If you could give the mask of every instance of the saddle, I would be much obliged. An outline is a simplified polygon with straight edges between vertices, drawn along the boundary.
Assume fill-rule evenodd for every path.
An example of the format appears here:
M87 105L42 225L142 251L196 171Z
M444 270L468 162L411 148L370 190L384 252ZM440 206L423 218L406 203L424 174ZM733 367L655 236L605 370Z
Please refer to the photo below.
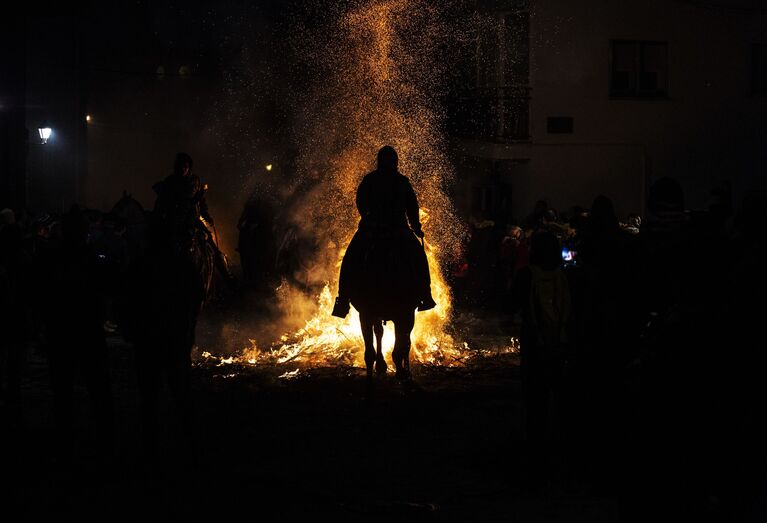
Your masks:
M404 228L374 228L358 231L347 250L342 267L342 284L355 308L375 309L380 311L398 309L417 305L418 272L417 267L420 246L411 230Z

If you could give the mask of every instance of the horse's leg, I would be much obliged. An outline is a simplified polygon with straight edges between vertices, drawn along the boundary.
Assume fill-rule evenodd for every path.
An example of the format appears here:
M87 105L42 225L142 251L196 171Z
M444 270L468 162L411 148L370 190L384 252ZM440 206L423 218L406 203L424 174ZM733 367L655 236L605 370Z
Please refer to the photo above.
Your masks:
M375 320L364 313L360 312L360 324L365 347L364 360L365 360L367 373L368 378L372 378L373 372L373 367L376 357L376 353L374 347L373 340Z
M376 352L375 369L377 374L385 374L387 370L387 365L384 358L382 348L382 341L384 330L383 322L379 319L375 319L373 326L373 330L376 340Z
M176 331L178 333L167 349L169 351L168 370L169 387L179 412L184 433L188 436L193 427L193 412L191 392L191 353L193 346L193 338L188 331L194 326L185 325Z
M165 357L161 351L168 350L156 342L157 331L153 331L152 333L136 345L136 355L138 382L140 397L142 427L143 447L146 458L153 459L157 450L157 443L159 428L159 422L157 410L158 398L162 369L165 363ZM151 336L152 342L147 341Z
M175 309L169 316L172 328L171 332L172 338L168 348L170 359L168 363L168 375L169 385L181 418L182 433L180 443L183 454L191 451L195 426L193 402L191 387L191 354L195 341L195 333L198 314L202 304L204 293L198 279L199 286L184 293L178 293L179 300L175 302Z
M414 310L407 310L394 321L395 329L395 346L392 354L396 369L396 376L400 379L408 379L410 376L409 363L409 356L411 343L410 340L410 335L414 326L415 318Z

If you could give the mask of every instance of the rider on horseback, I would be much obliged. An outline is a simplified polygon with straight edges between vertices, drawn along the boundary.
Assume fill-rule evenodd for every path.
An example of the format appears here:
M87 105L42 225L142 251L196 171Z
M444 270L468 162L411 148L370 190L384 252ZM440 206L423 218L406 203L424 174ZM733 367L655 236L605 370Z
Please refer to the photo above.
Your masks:
M173 172L167 177L153 186L157 197L150 225L150 247L157 252L164 252L179 256L190 250L195 238L202 238L211 245L215 254L215 264L225 277L230 278L226 257L219 249L214 235L207 227L214 227L213 219L210 213L204 196L208 186L202 183L199 177L192 173L192 158L185 153L178 153L175 158Z
M360 274L364 269L366 252L378 238L395 237L400 239L397 254L411 260L413 286L410 290L414 298L413 307L421 311L428 310L437 306L431 295L428 261L422 245L413 237L413 233L420 238L424 237L419 217L419 206L416 195L407 177L398 172L398 155L392 146L384 146L377 154L377 169L364 177L357 190L356 204L361 217L357 232L352 240L342 263L339 285L339 292L333 312L333 316L344 317L349 313L350 300L354 302L354 294L360 290L356 288Z

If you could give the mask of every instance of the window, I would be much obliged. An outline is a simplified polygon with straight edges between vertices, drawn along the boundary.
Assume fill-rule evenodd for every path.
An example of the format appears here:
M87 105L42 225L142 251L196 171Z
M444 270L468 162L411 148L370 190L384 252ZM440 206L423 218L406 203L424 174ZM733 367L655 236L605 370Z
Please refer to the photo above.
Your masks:
M456 91L457 96L448 109L450 125L458 135L497 141L529 140L530 56L530 23L529 0L477 0L477 22L472 24L475 32L473 49L453 58L457 64L468 64L467 71L455 74L460 86Z
M552 134L572 134L574 131L574 121L573 117L547 117L547 133Z
M757 94L767 94L767 44L752 44L752 70L751 77L752 93Z
M618 98L663 98L668 96L668 44L663 42L629 41L615 40L611 42L610 81L610 96Z

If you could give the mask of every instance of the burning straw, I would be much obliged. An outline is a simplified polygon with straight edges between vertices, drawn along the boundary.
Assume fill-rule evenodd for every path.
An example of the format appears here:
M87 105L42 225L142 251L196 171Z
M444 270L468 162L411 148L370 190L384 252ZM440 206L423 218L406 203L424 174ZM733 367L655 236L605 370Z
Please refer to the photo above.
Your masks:
M252 342L235 360L239 363L301 363L313 365L363 365L363 345L356 310L345 321L330 316L337 287L338 272L344 249L356 229L358 218L354 203L355 191L362 177L374 167L375 154L382 145L389 144L399 151L401 172L410 178L421 202L433 293L438 306L430 311L417 313L412 355L418 362L448 365L460 363L465 345L457 343L447 332L451 314L452 295L440 269L457 254L464 230L445 191L455 175L448 159L443 134L444 112L438 100L442 78L449 65L442 46L452 38L443 3L433 0L360 0L329 10L327 22L314 32L305 28L294 44L312 81L298 104L302 108L295 126L302 177L321 175L320 181L292 217L295 226L328 247L315 262L313 277L325 283L320 294L307 301L300 291L284 283L277 293L286 309L302 302L304 318L309 318L301 329L284 337L265 351ZM393 345L393 327L388 324L384 337L384 351L388 357Z

